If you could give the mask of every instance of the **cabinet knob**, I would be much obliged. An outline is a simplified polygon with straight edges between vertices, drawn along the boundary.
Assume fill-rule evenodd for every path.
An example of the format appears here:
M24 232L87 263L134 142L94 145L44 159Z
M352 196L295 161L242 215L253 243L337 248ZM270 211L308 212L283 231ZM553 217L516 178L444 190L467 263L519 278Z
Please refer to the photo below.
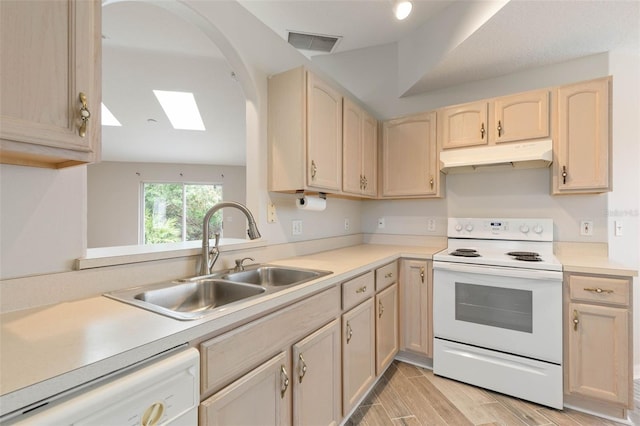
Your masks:
M87 99L86 95L82 92L80 92L79 97L81 104L80 111L79 109L81 123L79 129L79 137L85 137L87 128L88 121L91 115L91 114L87 107Z
M484 126L484 122L483 124L482 122L480 131L481 133L481 139L484 139L485 130Z
M314 160L312 160L311 163L311 176L312 180L316 180L315 179L317 172L317 167Z
M577 310L574 310L573 313L573 327L574 331L577 331L578 326L579 322L578 314Z
M364 286L362 287L361 287L357 289L356 288L356 293L365 293L367 289L367 288L368 287Z
M433 189L434 187L434 179L432 175L430 178L430 188Z
M353 335L353 331L351 327L349 322L347 322L346 328L347 334L346 338L347 344L349 343Z
M379 308L378 317L381 318L384 312L384 307L382 302L380 299L379 304Z
M501 121L499 119L497 129L498 133L498 137L501 137L502 131L503 129L501 125Z
M425 268L423 267L421 267L420 270L420 274L421 282L424 283L425 272Z
M567 171L566 166L563 166L562 169L562 173L561 175L563 180L563 184L566 184L566 180L568 175Z

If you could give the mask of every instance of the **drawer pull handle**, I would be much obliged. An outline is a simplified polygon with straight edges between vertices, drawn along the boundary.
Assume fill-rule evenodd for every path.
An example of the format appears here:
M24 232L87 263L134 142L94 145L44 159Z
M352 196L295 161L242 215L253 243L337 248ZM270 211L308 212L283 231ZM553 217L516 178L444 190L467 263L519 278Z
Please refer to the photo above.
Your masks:
M81 123L79 129L79 137L85 137L87 128L88 121L91 115L90 111L87 107L87 98L84 93L80 92L79 96L80 104L81 102L81 107L79 111Z
M599 294L604 293L610 294L614 293L614 290L609 289L595 288L584 288L585 292L586 291L597 293Z
M385 273L385 278L391 278L393 275L393 273L391 272L386 274Z
M574 331L577 331L579 322L578 314L577 310L574 310L573 313L573 327Z
M289 385L289 378L288 376L284 365L281 365L281 398L285 398L284 397Z
M368 287L364 286L362 287L361 287L357 289L356 288L356 293L362 293L366 292L367 288Z
M563 180L563 184L566 184L566 182L568 174L566 167L567 166L563 166L561 175Z
M353 331L351 327L349 322L348 321L346 326L347 334L346 338L347 344L349 343L353 335Z
M317 167L314 160L312 160L311 163L311 176L312 180L315 180L317 172Z
M423 267L421 267L420 270L420 274L421 282L424 283L425 272L425 268Z
M498 133L498 137L501 137L502 135L502 131L503 129L501 125L501 121L499 119L497 129Z
M384 307L382 302L380 299L379 304L379 311L378 315L380 319L381 318L384 312Z
M304 377L307 371L307 366L304 360L302 353L300 353L299 356L300 365L299 378L299 383L302 383Z
M480 131L481 133L481 139L484 139L485 130L484 126L484 122L483 124L482 122Z

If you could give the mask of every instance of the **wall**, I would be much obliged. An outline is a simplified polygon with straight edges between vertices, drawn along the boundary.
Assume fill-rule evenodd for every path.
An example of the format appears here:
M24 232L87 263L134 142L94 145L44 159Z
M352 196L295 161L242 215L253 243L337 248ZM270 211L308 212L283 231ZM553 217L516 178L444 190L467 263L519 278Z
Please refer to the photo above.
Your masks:
M245 203L246 182L244 166L226 166L178 164L144 163L103 162L88 166L87 177L87 209L88 213L87 226L87 246L91 248L127 245L137 245L139 241L140 227L139 223L141 182L150 182L218 183L223 185L223 200ZM223 212L224 222L224 236L230 238L245 238L246 230L244 217L239 211L226 208Z

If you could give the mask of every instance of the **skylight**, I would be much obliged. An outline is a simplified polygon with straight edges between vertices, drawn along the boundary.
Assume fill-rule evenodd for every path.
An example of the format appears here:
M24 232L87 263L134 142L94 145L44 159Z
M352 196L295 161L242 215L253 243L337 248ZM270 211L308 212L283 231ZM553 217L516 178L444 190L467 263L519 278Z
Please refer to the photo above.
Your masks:
M101 124L104 126L122 126L120 122L117 119L111 112L104 104L105 103L101 103Z
M204 125L193 94L189 92L181 92L153 90L156 97L164 110L174 129L187 130L198 130L202 131L206 130Z

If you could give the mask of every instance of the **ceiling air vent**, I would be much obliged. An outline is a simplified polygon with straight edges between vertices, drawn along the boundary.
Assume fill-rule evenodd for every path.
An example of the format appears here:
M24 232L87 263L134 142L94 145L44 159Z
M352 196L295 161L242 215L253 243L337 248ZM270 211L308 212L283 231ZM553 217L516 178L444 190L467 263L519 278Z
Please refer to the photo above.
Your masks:
M342 37L336 36L331 36L315 34L296 32L288 31L288 42L293 46L298 49L320 52L330 53Z

